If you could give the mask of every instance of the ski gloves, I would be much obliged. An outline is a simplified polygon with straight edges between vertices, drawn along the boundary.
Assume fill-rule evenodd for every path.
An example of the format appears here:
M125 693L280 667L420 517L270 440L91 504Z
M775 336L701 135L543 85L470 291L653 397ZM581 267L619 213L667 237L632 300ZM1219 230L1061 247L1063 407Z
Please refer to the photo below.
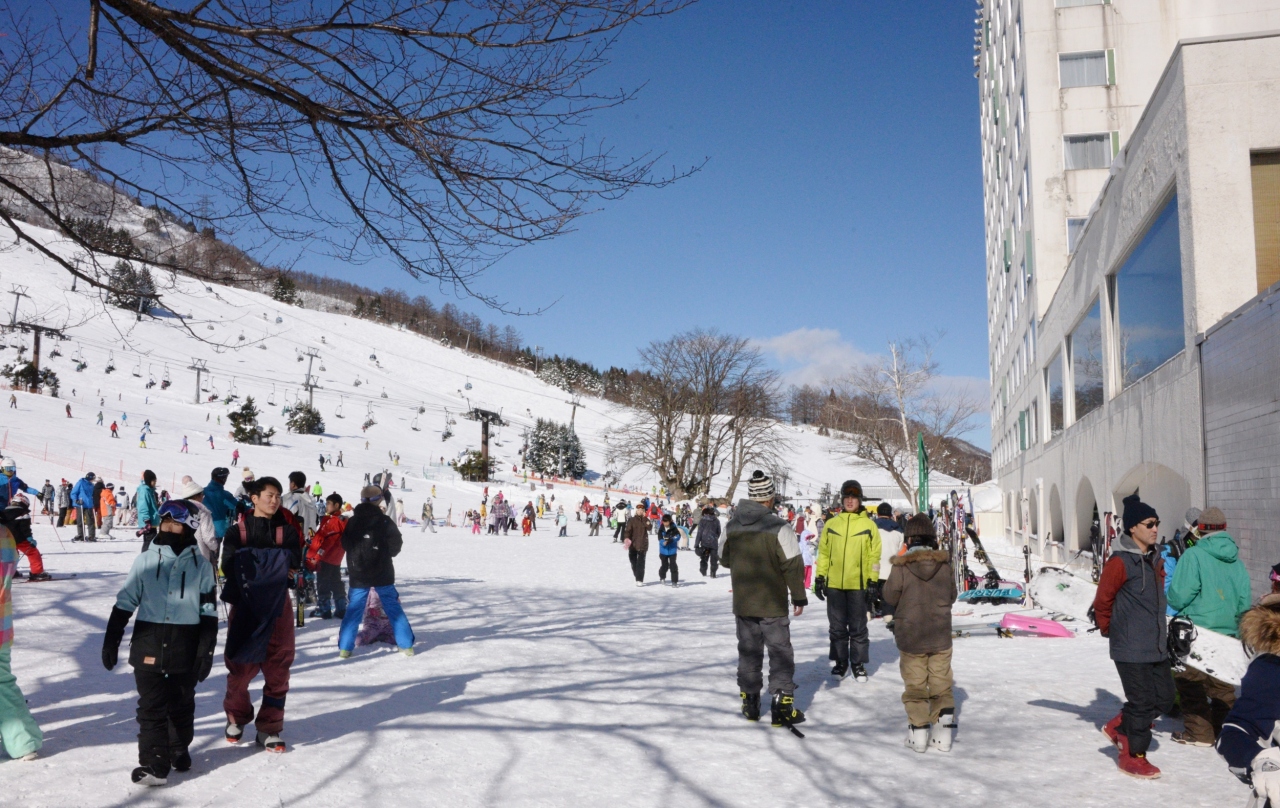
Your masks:
M133 613L121 609L117 607L113 607L108 623L102 649L102 662L107 671L113 670L118 660L118 650L123 638L124 630Z
M1258 798L1268 801L1272 805L1280 805L1280 747L1270 747L1263 750L1256 755L1250 765L1250 770L1254 792Z
M821 601L825 601L827 590L827 580L825 576L818 576L815 581L813 587L813 591L816 597Z
M203 682L211 673L218 632L218 618L213 616L201 616L200 621L200 635L194 667L197 683Z

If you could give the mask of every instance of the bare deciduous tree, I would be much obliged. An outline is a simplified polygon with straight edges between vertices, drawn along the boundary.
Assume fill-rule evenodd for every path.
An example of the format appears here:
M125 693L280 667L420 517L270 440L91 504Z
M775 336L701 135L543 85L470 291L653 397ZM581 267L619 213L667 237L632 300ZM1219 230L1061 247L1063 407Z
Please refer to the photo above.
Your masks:
M630 92L600 94L589 89L590 76L605 63L611 44L633 21L672 13L693 0L270 0L97 0L49 3L42 13L7 5L6 37L0 39L0 146L7 148L0 184L7 201L0 217L22 238L88 285L104 286L105 278L48 248L24 227L8 200L40 214L89 256L103 253L68 222L86 213L61 196L69 168L85 170L122 195L194 223L204 232L241 229L268 244L324 248L350 262L387 257L415 278L433 278L496 304L469 285L480 271L512 248L560 235L597 200L615 198L636 187L665 184L677 175L654 179L654 157L622 158L582 136L580 126L591 114L629 100ZM29 176L17 177L13 157L20 157ZM183 267L156 255L158 266ZM106 264L128 256L106 252Z
M728 468L730 496L748 464L775 465L787 439L777 430L778 388L777 374L766 366L762 354L746 339L713 331L694 330L654 343L639 351L643 367L630 382L630 406L635 412L626 425L608 433L610 465L622 472L639 466L653 469L667 488L682 498L709 493L711 482Z
M970 427L969 420L985 408L971 392L956 386L939 387L938 363L933 359L932 345L928 338L889 343L889 355L863 364L835 385L840 392L836 402L828 402L827 407L837 409L830 419L844 450L888 472L906 498L914 503L917 489L916 434L922 433L934 468L946 465L960 438Z

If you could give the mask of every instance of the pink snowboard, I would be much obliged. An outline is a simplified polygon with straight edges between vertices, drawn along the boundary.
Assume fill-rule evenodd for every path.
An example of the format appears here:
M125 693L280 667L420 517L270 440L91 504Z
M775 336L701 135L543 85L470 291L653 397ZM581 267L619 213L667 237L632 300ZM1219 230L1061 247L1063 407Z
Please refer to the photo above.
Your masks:
M1074 633L1062 624L1051 619L1029 617L1024 615L1012 613L1007 613L1002 617L1001 628L1029 633L1045 637L1075 637Z
M376 590L370 589L364 617L356 639L356 646L364 646L382 642L396 644L393 629L383 609Z

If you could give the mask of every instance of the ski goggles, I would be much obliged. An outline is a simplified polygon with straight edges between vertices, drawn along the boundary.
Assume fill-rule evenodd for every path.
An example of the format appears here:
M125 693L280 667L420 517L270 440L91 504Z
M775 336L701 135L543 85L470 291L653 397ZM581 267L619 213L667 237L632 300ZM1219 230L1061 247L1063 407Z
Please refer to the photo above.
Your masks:
M159 518L162 523L167 517L194 530L198 528L199 522L199 517L195 510L182 500L170 500L159 508Z

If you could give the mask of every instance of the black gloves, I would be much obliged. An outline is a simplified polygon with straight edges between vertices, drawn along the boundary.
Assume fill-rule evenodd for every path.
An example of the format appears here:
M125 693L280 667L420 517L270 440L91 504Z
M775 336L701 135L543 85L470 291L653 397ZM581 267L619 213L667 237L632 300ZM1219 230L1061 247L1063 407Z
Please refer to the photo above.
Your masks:
M883 615L884 604L882 591L883 587L883 581L867 581L869 605L871 613L878 617Z
M118 660L118 650L123 638L124 630L133 613L114 607L108 622L102 650L102 661L104 666L108 671L113 670Z
M816 597L821 601L825 601L827 589L827 581L825 576L818 576L815 581L813 588L813 591Z
M211 672L218 631L218 618L209 616L202 616L200 620L200 637L197 647L197 654L194 668L197 683L203 682Z

